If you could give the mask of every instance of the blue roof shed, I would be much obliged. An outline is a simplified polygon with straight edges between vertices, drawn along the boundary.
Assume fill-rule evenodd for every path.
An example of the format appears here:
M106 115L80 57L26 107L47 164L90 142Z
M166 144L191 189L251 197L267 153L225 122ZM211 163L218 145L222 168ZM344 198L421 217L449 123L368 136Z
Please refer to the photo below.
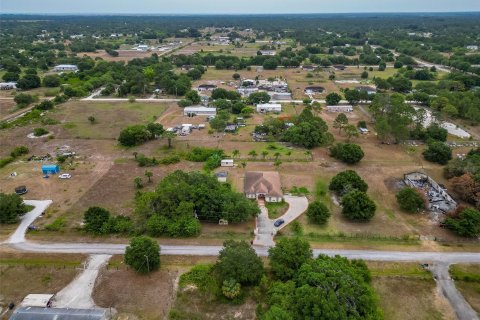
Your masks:
M42 165L42 173L45 174L55 174L60 172L60 170L59 166L55 164L50 164L52 165Z

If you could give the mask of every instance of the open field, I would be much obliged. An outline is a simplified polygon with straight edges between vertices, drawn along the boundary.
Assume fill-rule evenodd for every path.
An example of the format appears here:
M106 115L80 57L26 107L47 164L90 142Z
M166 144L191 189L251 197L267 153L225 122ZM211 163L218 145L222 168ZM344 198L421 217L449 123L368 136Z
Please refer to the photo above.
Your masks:
M41 162L26 162L24 156L0 170L0 192L10 192L18 185L27 185L29 192L25 197L31 199L50 199L54 201L46 215L35 223L42 228L59 218L63 219L64 225L59 232L42 230L28 234L31 238L39 240L54 239L59 240L78 239L95 242L100 241L125 242L127 236L91 237L78 230L83 218L83 214L88 207L96 205L105 207L115 214L132 216L134 207L133 199L136 191L132 180L137 176L146 181L144 174L146 168L138 167L134 160L133 151L160 159L171 154L187 152L194 147L222 148L229 157L235 149L241 151L235 162L246 161L246 169L239 167L217 169L228 172L228 180L237 191L243 191L243 178L246 171L279 171L284 192L288 192L296 188L306 188L310 200L314 200L317 184L327 187L331 178L340 171L348 169L356 170L369 185L369 194L377 204L377 213L369 223L354 223L343 218L337 200L325 191L319 200L326 202L333 215L326 226L311 225L305 216L298 218L304 235L316 247L354 248L449 251L479 251L479 246L473 242L458 242L459 238L431 221L427 214L412 215L402 212L396 203L395 194L405 173L422 169L439 182L449 186L442 174L442 167L425 161L421 155L424 146L381 145L373 133L352 139L365 151L365 157L358 165L348 166L330 158L328 148L316 148L309 154L305 149L293 147L283 143L253 142L250 136L254 126L263 123L265 115L254 114L236 134L209 134L207 130L195 130L189 135L176 137L173 141L174 149L166 149L166 139L155 140L136 147L127 149L119 146L116 140L121 129L132 124L145 123L156 120L167 128L185 123L207 124L205 117L184 118L181 108L174 104L79 101L72 101L58 107L45 115L59 123L44 126L53 133L54 138L28 139L27 134L40 125L35 123L0 131L1 145L0 156L6 156L15 146L26 145L34 155L55 154L55 149L68 144L77 154L72 162L68 161L62 165L62 171L71 173L74 178L63 182L55 178L43 179L40 173ZM251 240L254 227L254 218L244 224L223 226L204 224L200 237L188 239L160 239L161 243L221 244L224 239L234 239ZM204 164L183 161L178 164L148 168L153 174L153 184L146 183L143 190L151 190L162 177L175 170L201 170ZM349 122L353 124L363 120L370 124L370 119L357 107L354 112L348 115ZM287 117L297 115L303 110L304 106L284 105L284 111L280 116ZM322 112L317 114L326 121L330 128L337 114ZM346 141L346 137L336 129L330 129L337 141ZM277 169L273 164L276 152L282 163ZM289 227L282 231L282 236L292 236L293 232ZM212 72L227 75L226 71L211 69L206 73ZM438 239L443 241L419 241L420 235L426 239ZM87 119L91 114L97 119L93 125ZM9 231L2 232L1 237L8 238ZM257 153L256 157L247 154L253 150ZM9 175L13 172L18 172L16 178ZM264 160L263 151L268 152Z
M11 301L17 306L23 299L27 295L31 293L56 293L69 283L78 273L85 257L81 255L36 254L26 253L18 253L0 252L0 307L6 307ZM10 314L5 315L7 318Z
M454 319L456 318L448 302L436 288L436 284L429 272L421 268L418 264L410 263L394 263L368 262L367 264L372 274L372 283L378 297L380 306L384 314L385 320L418 319L427 319L431 320L438 319Z
M467 301L476 312L480 315L480 265L476 264L462 264L460 265L452 265L450 268L450 273L455 281L455 285Z

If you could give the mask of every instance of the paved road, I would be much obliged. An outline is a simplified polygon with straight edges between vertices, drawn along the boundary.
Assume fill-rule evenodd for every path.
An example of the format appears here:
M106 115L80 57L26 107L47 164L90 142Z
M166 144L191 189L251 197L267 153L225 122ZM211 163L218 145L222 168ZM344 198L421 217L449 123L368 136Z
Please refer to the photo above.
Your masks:
M441 291L443 295L447 298L455 312L459 320L478 320L479 318L477 314L468 303L457 289L454 282L451 278L449 272L449 265L444 263L438 263L433 265L428 269L434 274L437 285Z

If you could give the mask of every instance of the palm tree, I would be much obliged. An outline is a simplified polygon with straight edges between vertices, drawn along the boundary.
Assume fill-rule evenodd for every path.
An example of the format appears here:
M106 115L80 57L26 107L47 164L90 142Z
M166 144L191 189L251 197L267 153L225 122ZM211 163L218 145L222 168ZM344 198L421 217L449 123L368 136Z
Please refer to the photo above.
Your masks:
M236 150L233 150L232 154L233 158L235 158L239 156L240 155L240 151L238 149L234 149Z
M138 152L134 151L136 152L133 152L134 158L137 159Z
M256 151L255 150L251 150L248 154L254 158L255 160L257 156L258 155Z
M266 156L270 153L268 151L264 150L263 152L262 150L262 155L264 161L266 158Z
M278 160L281 154L279 153L281 152L277 152L273 155L275 156L275 160Z
M246 161L242 161L240 164L242 168L245 168L247 165Z
M153 175L154 174L150 171L145 171L145 175L148 179L148 182L151 183L151 178Z
M169 149L172 148L172 141L176 136L176 134L172 132L164 132L163 136L166 138L167 138L168 143L168 147Z

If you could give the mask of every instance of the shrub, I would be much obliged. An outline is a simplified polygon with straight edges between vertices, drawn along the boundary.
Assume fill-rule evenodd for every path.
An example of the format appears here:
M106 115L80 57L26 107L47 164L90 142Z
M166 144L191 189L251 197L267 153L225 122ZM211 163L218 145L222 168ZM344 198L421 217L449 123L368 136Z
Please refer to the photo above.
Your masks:
M331 156L348 164L354 164L359 162L364 157L364 153L360 146L356 144L350 143L338 143L330 148L330 154Z
M338 105L342 98L338 93L333 92L333 93L328 94L326 97L326 101L328 105Z
M400 190L396 195L397 202L402 210L413 213L425 208L425 202L423 198L415 188L407 187Z
M424 158L428 161L438 163L444 165L448 163L448 161L452 159L452 150L449 146L442 142L436 141L431 143L430 143L426 150L423 153Z
M447 217L444 223L445 226L453 231L457 234L464 237L476 237L480 236L480 211L473 209L469 208L460 212L459 217Z
M6 166L8 164L14 161L15 159L14 157L8 156L10 157L1 158L0 161L0 168L2 168Z
M347 170L337 174L337 175L333 177L330 183L329 188L330 190L335 192L340 195L343 195L354 189L364 192L368 191L368 185L355 171L351 170Z
M331 214L327 207L324 203L317 201L316 201L309 204L306 214L310 221L316 224L320 224L321 225L325 224L328 220Z
M180 156L175 154L175 155L168 156L160 160L159 161L160 164L167 165L173 164L177 163L181 161L181 157Z
M241 285L234 279L230 279L228 280L224 280L222 286L222 292L225 297L232 300L239 296L241 292Z
M366 193L358 190L354 190L346 194L342 199L342 214L348 218L352 220L359 221L369 221L374 215L376 210L376 206L374 202L370 199Z
M13 224L18 222L20 216L24 214L28 210L26 205L25 207L23 200L19 195L15 194L10 194L0 193L0 224Z
M20 147L15 147L12 151L10 155L11 155L11 157L15 158L29 153L29 151L28 147L24 146L18 146Z
M160 266L160 247L156 241L146 236L139 236L131 239L130 244L125 251L125 263L130 266L135 270L140 273L148 273L158 269Z
M33 135L37 137L39 137L45 135L49 133L49 131L43 128L35 128L33 131Z
M58 87L60 84L60 78L58 75L54 74L55 75L46 75L43 79L43 85L46 87Z
M22 108L27 106L35 101L35 97L29 94L21 93L16 95L15 94L14 100L16 104L17 104L19 108Z
M54 105L55 104L51 101L49 100L45 100L39 103L39 104L35 106L36 109L45 111L48 110L53 109Z
M109 221L110 217L110 212L104 208L98 207L91 207L84 213L84 227L86 231L96 234L101 234L104 232L103 225Z

